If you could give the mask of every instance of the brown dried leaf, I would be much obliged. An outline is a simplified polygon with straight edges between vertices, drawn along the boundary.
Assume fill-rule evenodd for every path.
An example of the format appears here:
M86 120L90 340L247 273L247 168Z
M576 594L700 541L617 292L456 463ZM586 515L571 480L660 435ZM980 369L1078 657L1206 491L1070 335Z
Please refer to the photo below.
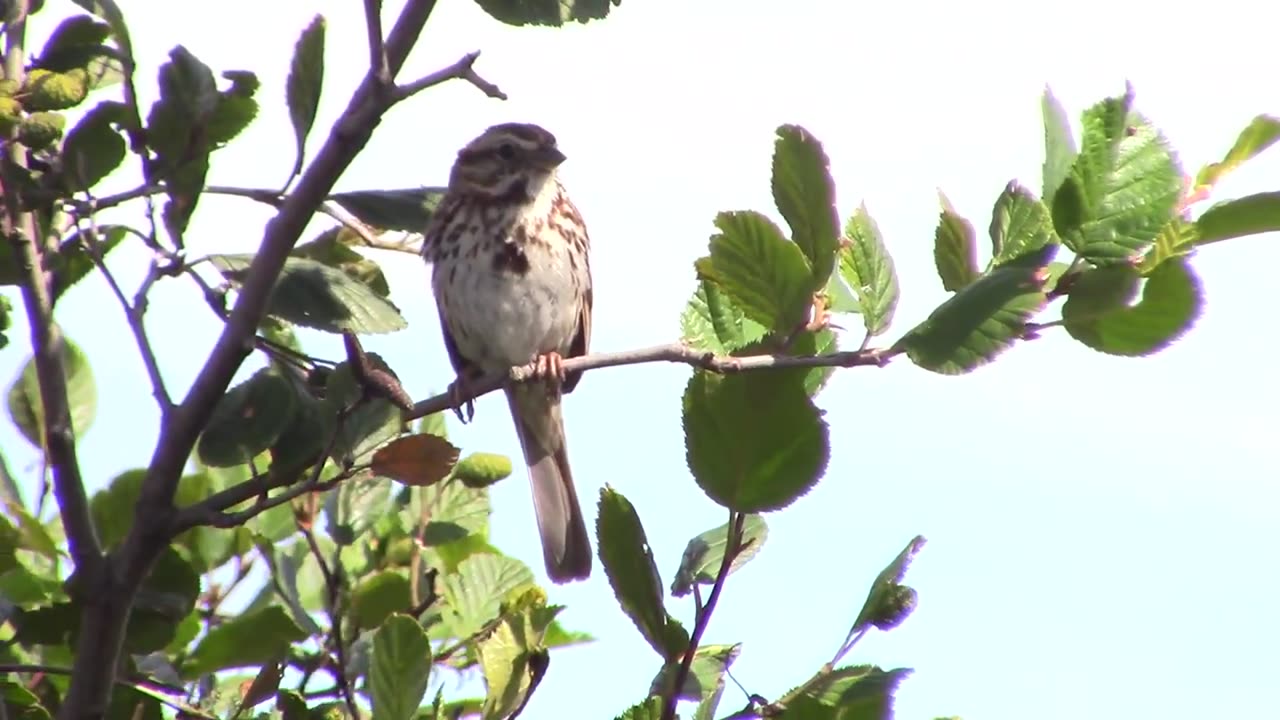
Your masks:
M375 474L391 478L406 485L417 486L428 486L440 481L449 475L459 458L460 450L444 439L434 434L424 433L400 438L384 446L375 452L372 459L371 468Z

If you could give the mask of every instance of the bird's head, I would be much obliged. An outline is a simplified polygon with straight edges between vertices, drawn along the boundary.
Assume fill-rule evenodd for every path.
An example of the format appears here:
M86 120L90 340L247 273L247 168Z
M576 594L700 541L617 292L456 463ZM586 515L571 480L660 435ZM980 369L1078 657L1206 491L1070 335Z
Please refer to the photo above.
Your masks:
M492 200L531 200L538 196L545 183L553 179L557 168L566 158L558 148L554 135L537 125L526 123L506 123L491 127L469 143L459 152L451 173L449 186L451 190Z

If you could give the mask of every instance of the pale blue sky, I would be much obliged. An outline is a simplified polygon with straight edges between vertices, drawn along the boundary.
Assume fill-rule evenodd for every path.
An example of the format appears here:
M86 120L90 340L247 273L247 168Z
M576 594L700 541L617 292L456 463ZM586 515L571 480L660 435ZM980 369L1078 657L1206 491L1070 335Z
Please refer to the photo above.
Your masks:
M745 643L734 674L752 692L773 698L830 659L879 569L917 532L930 539L907 580L920 591L920 608L900 629L864 640L850 660L917 669L899 693L899 718L960 714L971 720L1274 717L1280 705L1280 640L1275 440L1280 419L1273 304L1265 288L1280 260L1278 238L1265 236L1209 247L1194 260L1207 296L1204 316L1188 336L1155 359L1127 360L1099 355L1051 332L967 377L939 377L899 361L889 368L841 370L818 401L830 421L833 450L827 477L805 498L768 518L772 533L760 556L732 578L705 641ZM596 293L594 348L617 350L671 341L717 210L753 208L773 213L767 180L775 126L804 124L823 141L831 159L842 217L865 200L897 261L904 295L889 343L945 297L931 265L938 188L980 229L987 226L992 201L1011 177L1038 188L1042 151L1038 96L1048 82L1074 118L1087 105L1133 82L1139 108L1163 128L1190 170L1219 157L1255 113L1280 111L1272 27L1251 2L1223 0L1186 12L1160 1L1090 0L1039 7L1022 1L832 3L815 0L629 0L605 22L560 31L506 28L465 0L442 0L404 77L425 73L481 48L480 71L512 96L500 104L461 84L438 88L394 110L338 187L360 189L442 183L456 148L491 122L527 119L554 130L569 158L562 173L592 231ZM244 137L215 158L211 183L277 187L290 166L292 141L281 91L294 39L315 11L329 17L328 73L318 128L324 134L365 67L364 33L357 1L232 0L219 4L123 0L137 48L144 99L154 98L154 70L178 40L216 70L252 67L263 79L263 113ZM645 523L667 584L688 538L724 521L724 512L701 494L685 469L678 407L688 368L655 365L592 372L566 404L571 458L591 522L597 489L606 482L631 498ZM558 653L525 718L609 718L643 696L658 665L598 572L587 582L549 590L569 626L591 631L600 642ZM91 488L148 459L158 419L120 312L96 278L72 290L58 310L67 333L90 352L99 382L100 414L80 445ZM423 266L395 254L386 270L410 329L365 342L388 359L417 398L450 381ZM167 377L180 394L215 336L216 321L189 286L169 280L156 289L149 319ZM187 236L196 252L253 250L269 213L245 201L206 196ZM494 490L493 541L542 571L526 483L520 472ZM519 454L504 404L493 396L479 402L477 422L453 433L462 447ZM1222 197L1280 188L1280 149L1224 181ZM0 439L14 471L32 477L35 455L5 422ZM0 379L9 380L25 358L24 333L0 355ZM132 287L146 255L121 249L111 263ZM54 2L32 22L32 38L43 38L66 3ZM338 343L308 334L309 349L338 356ZM730 685L722 711L740 708L745 699ZM691 603L672 602L673 612L689 621ZM131 176L113 178L110 189L128 188Z

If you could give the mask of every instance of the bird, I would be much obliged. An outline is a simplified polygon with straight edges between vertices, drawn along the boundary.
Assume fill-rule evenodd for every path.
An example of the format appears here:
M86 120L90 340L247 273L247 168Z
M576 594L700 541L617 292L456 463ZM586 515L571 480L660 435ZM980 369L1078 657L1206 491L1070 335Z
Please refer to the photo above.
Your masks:
M566 158L553 134L536 124L512 122L491 126L459 151L450 173L448 187L425 229L421 255L431 266L431 279L446 350L457 376L450 390L459 398L468 384L488 374L508 372L512 367L535 363L535 380L506 384L504 390L527 467L547 575L556 584L588 578L592 567L592 551L568 459L562 412L562 395L576 388L582 372L564 372L563 359L586 355L590 340L593 294L589 257L589 240L584 221L556 173Z

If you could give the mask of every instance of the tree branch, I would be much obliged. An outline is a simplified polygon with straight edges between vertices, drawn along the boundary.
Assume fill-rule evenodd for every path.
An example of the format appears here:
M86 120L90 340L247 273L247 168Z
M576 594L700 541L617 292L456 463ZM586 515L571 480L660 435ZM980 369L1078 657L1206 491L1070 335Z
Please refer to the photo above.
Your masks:
M113 679L123 646L125 630L136 591L162 550L168 545L178 510L173 503L178 483L193 448L212 411L251 348L269 296L289 254L315 211L329 194L340 175L367 144L383 115L398 99L372 69L352 95L347 106L294 189L282 202L278 213L266 226L264 237L217 342L182 402L175 407L163 424L134 510L136 520L119 549L110 556L108 572L90 589L96 601L86 605L82 615L73 677L59 714L63 718L103 717L107 711ZM399 71L435 6L435 0L407 0L384 45L391 75ZM12 22L6 31L12 36Z
M33 358L40 392L44 452L52 469L54 488L76 571L81 579L92 580L104 567L102 551L89 510L89 505L78 462L68 395L65 364L66 346L63 336L53 317L53 302L41 250L44 239L35 213L22 208L20 184L14 176L16 172L26 172L29 160L26 148L12 141L5 143L5 157L0 160L0 192L4 199L3 229L22 274L21 292L30 330ZM11 10L16 16L5 29L6 41L4 71L6 80L22 84L24 71L24 41L27 3L21 1Z
M743 356L727 356L696 350L680 342L629 351L593 354L564 360L563 366L566 372L584 371L600 368L660 362L682 363L720 374L794 368L844 367L871 366L883 367L898 353L890 350L872 349L831 353L813 356L795 356L779 354ZM456 396L444 393L416 403L406 418L410 420L454 408L455 402L466 402L501 388L507 382L523 382L535 376L535 363L513 368L508 375L491 375L466 385L466 393Z
M467 81L489 97L506 101L507 95L496 86L478 75L473 67L480 54L478 50L465 55L452 65L429 74L419 79L403 85L396 86L392 93L393 101L401 101L426 89L454 79L459 79Z
M732 567L733 562L741 549L745 519L745 513L731 511L725 553L706 604L698 609L695 620L695 625L681 663L675 675L673 685L667 698L662 716L662 720L674 720L681 691L688 677L696 653Z

